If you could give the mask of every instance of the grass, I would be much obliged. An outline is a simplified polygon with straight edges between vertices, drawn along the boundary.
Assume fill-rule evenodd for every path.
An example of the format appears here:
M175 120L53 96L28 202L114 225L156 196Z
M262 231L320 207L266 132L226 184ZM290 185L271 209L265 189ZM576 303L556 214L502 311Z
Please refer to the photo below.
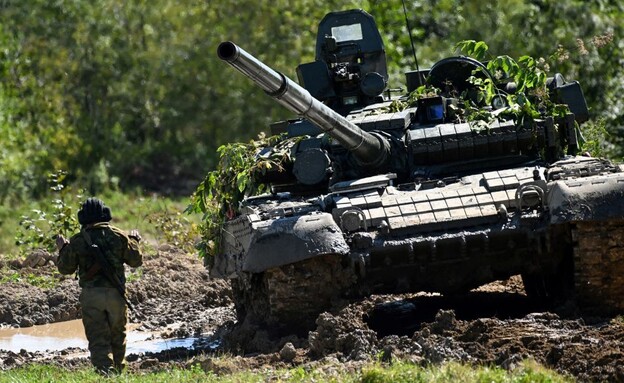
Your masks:
M98 196L111 208L113 219L112 223L124 230L139 229L143 238L152 243L171 243L191 251L201 217L197 215L188 215L183 212L189 202L188 198L170 198L154 195L124 194L115 191L110 191ZM16 233L27 230L19 224L23 216L33 216L35 211L49 212L46 216L50 220L52 208L52 201L53 197L37 201L31 201L19 204L7 202L0 206L0 258L6 260L14 259L23 256L22 251L16 244ZM86 197L76 193L67 198L66 204L71 208L74 215L79 211L80 204ZM50 222L38 219L37 224L44 235L52 237L57 234L50 231ZM31 233L33 237L40 233Z
M499 367L472 367L454 362L445 364L441 366L429 366L425 368L419 367L406 363L399 363L390 368L384 368L379 365L365 370L360 381L364 383L405 382L454 382L458 383L481 382L511 382L515 383L544 382L571 382L572 380L547 369L534 361L526 360L510 372Z
M12 259L16 258L18 253L15 244L15 235L19 227L19 223L21 216L27 214L27 212L35 208L35 204L23 204L19 206L16 206L10 203L6 203L0 206L0 256L4 259Z
M28 269L14 270L10 268L8 262L15 260L23 260L35 248L47 248L50 253L55 253L54 237L58 234L57 229L68 223L68 219L60 217L54 207L54 200L59 197L53 194L43 200L18 203L6 202L0 206L0 261L6 262L5 266L0 268L0 285L9 282L22 282L43 288L53 288L59 284L58 273L33 273ZM199 239L199 227L201 216L197 214L191 215L183 213L189 202L189 198L168 198L155 195L125 194L115 191L109 191L97 196L111 208L113 219L112 224L124 230L138 229L143 237L142 246L145 256L156 254L156 246L165 243L173 245L191 253L196 253L194 246ZM67 190L62 197L70 212L69 216L74 218L86 196ZM142 269L138 269L128 276L130 281L140 279L142 275ZM19 225L23 217L28 217L31 226ZM71 236L74 232L70 230L64 236ZM17 245L18 238L26 243Z
M34 286L39 287L46 289L51 288L58 286L59 276L60 274L57 272L51 275L38 275L33 273L29 273L25 274L14 270L8 270L2 269L0 272L0 284L10 282L25 282L29 284Z
M134 229L138 229L143 235L157 240L162 238L165 234L161 228L163 225L161 223L166 216L173 216L191 225L199 223L200 215L188 215L183 213L189 202L188 198L178 198L174 199L155 195L129 195L116 192L109 192L99 197L111 208L115 225L127 230Z
M218 375L211 371L204 371L199 362L187 369L175 368L166 371L152 372L126 373L106 379L107 382L148 382L152 383L163 382L264 382L268 381L279 382L342 382L383 383L456 382L460 383L479 382L497 383L562 382L573 382L570 378L565 377L545 368L533 361L525 361L510 371L497 367L473 367L453 362L444 364L424 367L407 362L396 362L390 365L383 365L379 363L369 363L360 368L350 369L341 364L323 365L314 369L300 366L287 369L263 369L256 371L240 371ZM105 380L91 369L85 368L75 371L69 371L59 366L39 365L32 365L5 371L0 375L0 383L9 382L66 382L70 383L99 382Z

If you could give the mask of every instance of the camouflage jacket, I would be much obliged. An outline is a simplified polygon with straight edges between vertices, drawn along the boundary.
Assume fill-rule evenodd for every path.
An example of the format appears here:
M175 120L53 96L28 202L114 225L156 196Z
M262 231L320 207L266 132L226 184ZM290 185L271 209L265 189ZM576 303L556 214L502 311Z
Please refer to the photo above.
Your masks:
M121 280L125 281L124 270L124 263L136 268L142 264L142 256L138 241L130 237L121 230L107 223L97 223L86 228L93 244L97 245L103 252L109 262ZM71 274L78 270L80 287L114 287L101 270L91 278L87 278L88 271L95 263L96 256L92 253L81 232L71 237L70 242L60 250L57 265L59 272L63 274Z

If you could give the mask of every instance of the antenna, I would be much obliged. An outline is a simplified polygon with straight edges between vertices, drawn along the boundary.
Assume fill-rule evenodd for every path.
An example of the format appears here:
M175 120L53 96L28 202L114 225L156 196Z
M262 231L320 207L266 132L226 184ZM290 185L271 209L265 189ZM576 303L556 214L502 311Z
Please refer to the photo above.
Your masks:
M424 82L423 79L422 79L416 54L415 49L413 38L410 25L409 24L406 7L405 2L405 0L402 0L402 2L404 13L405 20L410 40L412 51L414 58L418 75L418 79L421 86Z

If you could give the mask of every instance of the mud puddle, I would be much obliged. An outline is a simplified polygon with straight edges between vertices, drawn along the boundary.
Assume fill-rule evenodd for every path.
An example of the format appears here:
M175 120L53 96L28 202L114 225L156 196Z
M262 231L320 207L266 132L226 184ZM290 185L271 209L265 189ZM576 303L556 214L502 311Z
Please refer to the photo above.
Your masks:
M58 351L68 348L86 348L87 343L82 324L80 320L73 320L71 321L61 322L24 328L6 328L0 329L0 350L18 352L23 349L31 352L38 351L42 352L47 350L54 351Z
M479 318L488 317L502 319L518 319L534 312L541 312L551 308L549 302L545 300L530 298L521 293L501 292L482 292L477 291L466 294L447 297L436 294L427 294L423 296L416 296L405 299L387 301L376 304L372 310L364 315L364 321L380 336L396 335L401 336L405 335L410 336L424 324L434 322L439 310L452 310L458 320L474 320Z
M23 350L27 352L48 352L61 351L67 349L84 349L86 354L88 344L81 320L70 320L72 321L61 322L24 328L0 328L0 350L16 352ZM158 332L144 331L138 331L140 324L128 324L127 331L127 354L156 353L176 348L182 348L193 349L197 343L203 348L209 348L216 349L219 345L218 341L209 341L209 335L170 339L163 339ZM174 323L171 327L175 328L179 325Z

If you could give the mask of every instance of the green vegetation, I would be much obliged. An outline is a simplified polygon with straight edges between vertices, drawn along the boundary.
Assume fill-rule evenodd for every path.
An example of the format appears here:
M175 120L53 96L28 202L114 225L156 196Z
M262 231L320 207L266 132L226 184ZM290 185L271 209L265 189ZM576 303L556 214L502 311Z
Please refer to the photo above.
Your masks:
M18 205L3 204L0 208L0 221L3 228L0 232L0 258L5 259L22 258L34 249L42 248L55 253L54 237L59 233L68 236L74 234L78 229L76 214L87 195L80 192L74 192L72 188L64 188L65 196L62 205L63 209L59 210L60 203L55 194L51 194L51 198ZM149 251L152 244L168 243L192 251L199 237L199 216L183 213L188 204L188 198L174 198L155 195L144 195L114 191L108 191L98 195L111 209L113 216L113 224L125 230L136 228L142 233L143 243Z
M267 190L267 185L258 181L260 176L272 169L281 170L283 162L289 161L290 149L299 138L285 140L280 136L267 137L260 135L259 139L248 143L235 143L223 145L218 149L219 157L219 162L216 169L210 172L196 190L192 197L191 203L186 212L203 214L201 230L203 240L198 247L202 257L211 257L218 248L219 233L226 217L232 218L238 208L239 203L246 196L259 194ZM259 151L268 147L272 148L269 154L258 158Z
M55 272L51 275L37 275L33 273L25 274L17 271L9 270L5 271L0 269L0 284L10 282L16 283L21 282L27 283L34 286L44 288L44 289L56 287L58 284L59 278L58 280L59 273Z
M613 144L608 143L609 134L606 128L606 123L603 118L585 123L581 128L582 136L582 151L587 152L596 157L607 157L610 153L614 152Z
M526 361L510 371L495 367L472 367L456 363L450 363L437 366L422 367L406 362L397 362L387 365L369 363L361 369L327 366L314 369L296 367L289 369L231 372L216 375L211 371L205 372L198 363L187 369L174 368L166 371L147 373L127 373L106 379L110 382L199 382L264 382L268 381L287 382L340 382L383 383L456 382L460 383L479 382L513 383L566 382L573 381L530 361ZM71 372L59 367L33 365L27 367L5 371L0 377L0 383L9 382L85 382L100 382L103 378L88 368Z
M72 208L70 199L77 200L83 198L80 194L72 196L63 184L66 174L64 171L49 175L49 181L51 192L53 197L46 208L32 210L30 215L22 215L19 223L20 229L16 235L16 245L21 249L21 253L25 254L37 248L42 248L50 252L54 252L56 248L55 241L55 236L59 234L65 237L69 237L79 230L79 226L76 216L76 212Z
M405 382L455 382L459 383L478 382L553 382L568 382L572 380L557 374L531 361L526 361L512 371L507 371L498 367L482 367L474 368L458 363L450 363L440 366L432 366L425 368L416 367L408 363L398 363L386 368L382 366L375 366L364 370L360 381L364 383Z
M531 125L534 119L549 116L556 118L563 117L570 112L567 105L553 103L550 99L547 84L547 76L546 69L550 65L543 59L538 60L525 54L516 60L507 55L493 56L489 51L488 45L484 41L465 40L456 44L455 48L465 55L486 63L483 68L477 67L468 79L476 91L470 90L465 90L459 95L456 89L443 89L431 88L428 84L421 86L408 95L406 102L397 101L398 105L390 104L390 110L399 110L416 105L418 99L435 95L456 98L460 99L460 105L454 106L455 123L469 122L474 130L487 130L490 124L497 119L504 120L513 119L518 126ZM482 107L491 105L495 97L502 97L507 106L500 110L490 111ZM512 80L517 86L517 91L511 95L500 89L500 84Z
M232 73L216 56L215 47L222 41L230 39L293 79L297 64L313 61L317 23L329 11L361 7L374 16L382 33L387 51L391 88L404 86L403 72L416 68L400 1L304 0L295 3L283 0L266 3L251 0L198 2L189 0L76 1L10 0L0 4L0 138L0 201L25 201L47 195L47 175L66 168L68 181L95 195L109 188L186 195L219 163L217 148L230 141L247 141L266 129L270 121L291 117L282 107L248 86L247 80ZM611 146L605 146L614 157L622 158L624 85L620 68L624 51L614 37L624 34L623 10L616 2L571 0L554 2L521 0L505 0L487 8L478 0L427 0L405 3L420 66L424 69L443 57L456 53L452 44L458 41L487 41L490 50L514 57L528 56L550 61L549 73L560 72L568 79L580 80L595 120L603 121ZM475 44L475 52L483 55L485 46Z
M6 203L0 207L0 220L3 230L0 231L0 261L8 262L14 260L22 263L34 250L43 249L56 255L55 237L59 232L68 237L76 233L78 229L76 214L87 195L56 184L57 191L62 193L64 199L59 199L58 193L51 193L51 200L42 199L38 201L11 207ZM156 196L146 196L109 190L99 195L112 210L113 224L125 230L138 229L143 237L142 246L147 257L155 253L155 245L167 243L185 250L190 253L195 252L195 247L199 239L199 216L183 214L188 202L188 198L175 198ZM4 266L0 266L0 284L10 282L20 282L43 288L54 288L62 278L54 268L51 272L28 272L29 269L13 270L8 263ZM128 274L128 282L142 278L143 269L139 267Z
M401 1L303 0L295 3L283 0L266 3L249 0L199 2L188 0L121 1L49 0L7 1L0 4L0 138L0 254L16 255L14 240L18 240L21 252L37 246L51 248L55 232L71 232L75 227L75 213L80 196L97 195L106 198L117 215L115 221L123 227L136 227L150 235L158 226L172 243L190 245L198 230L212 238L211 225L218 224L239 193L246 193L253 174L234 169L232 180L215 180L213 170L222 168L228 142L247 142L269 128L267 123L292 116L274 101L249 87L248 81L217 60L215 49L220 41L231 40L288 76L296 79L296 65L314 60L316 26L327 12L359 7L374 15L386 46L391 88L404 87L404 72L416 68ZM620 159L624 154L623 75L620 69L624 54L614 37L624 34L624 10L613 2L504 0L495 7L485 7L477 0L429 0L405 3L421 70L462 49L483 60L491 50L521 58L515 63L533 77L515 78L526 83L541 84L545 72L559 73L582 84L593 118L584 130L586 150ZM193 218L179 214L188 204L185 200L198 184L205 195L195 195L190 210L211 216L207 227L194 227ZM214 196L216 183L223 183L223 199L206 203L206 197ZM511 60L492 60L505 71L516 67ZM161 196L175 196L176 203L170 204L162 197L148 197L154 192ZM199 250L208 255L215 243L206 242ZM53 179L64 185L63 189L49 190ZM482 83L486 98L489 84ZM487 116L473 116L476 121Z

